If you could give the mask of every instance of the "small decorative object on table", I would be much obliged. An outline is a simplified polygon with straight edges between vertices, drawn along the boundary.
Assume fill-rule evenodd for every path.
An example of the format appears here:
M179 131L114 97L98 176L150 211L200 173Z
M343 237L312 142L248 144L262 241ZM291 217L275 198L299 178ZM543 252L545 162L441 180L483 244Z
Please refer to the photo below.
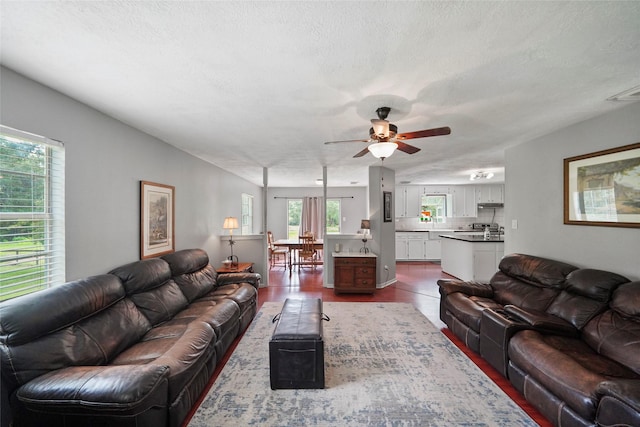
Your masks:
M363 243L363 248L359 249L361 253L369 253L369 249L366 247L366 243L368 239L367 237L369 233L370 227L370 220L366 219L362 219L364 220L361 220L361 226L363 237L362 239Z
M233 230L238 228L238 222L237 218L233 217L226 217L223 225L223 229L228 229L230 234L229 244L231 249L231 256L227 259L231 261L231 267L237 267L238 263L238 257L233 255L233 246L235 243L232 236Z

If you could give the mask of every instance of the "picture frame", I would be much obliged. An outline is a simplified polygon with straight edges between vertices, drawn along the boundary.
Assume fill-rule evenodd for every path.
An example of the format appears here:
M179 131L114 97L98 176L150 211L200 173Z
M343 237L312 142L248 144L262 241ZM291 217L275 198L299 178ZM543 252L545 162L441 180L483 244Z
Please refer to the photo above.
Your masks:
M564 223L571 225L581 225L640 228L640 143L636 143L564 159Z
M392 192L383 191L383 221L386 222L391 222L392 220Z
M140 259L152 258L171 253L175 251L175 187L168 185L145 181L140 181Z

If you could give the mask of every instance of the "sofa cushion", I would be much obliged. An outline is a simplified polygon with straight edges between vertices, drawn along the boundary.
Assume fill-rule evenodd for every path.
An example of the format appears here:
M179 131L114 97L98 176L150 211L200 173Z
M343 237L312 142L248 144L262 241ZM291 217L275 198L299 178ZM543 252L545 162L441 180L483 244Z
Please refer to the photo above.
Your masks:
M210 325L202 321L190 321L183 330L174 334L156 334L154 329L150 330L148 336L143 337L141 341L123 352L113 360L112 365L136 365L149 364L165 366L169 366L169 402L173 402L180 393L211 357L215 357L214 350L215 334Z
M567 275L565 291L584 296L602 302L608 302L610 299L614 290L621 284L629 282L627 278L618 274L607 271L592 269L579 269L573 271Z
M169 264L172 274L175 276L195 272L205 267L209 264L209 258L206 252L201 249L185 249L161 257Z
M542 287L538 285L534 285L514 277L509 276L502 271L498 271L491 279L491 285L494 289L494 299L502 305L513 305L531 310L544 311L560 292L560 289L555 287Z
M449 311L453 316L479 334L480 328L480 322L482 313L487 307L478 304L479 301L483 301L490 304L492 300L479 297L469 297L466 295L458 292L449 295L445 302L447 311Z
M257 295L258 291L252 285L245 283L237 283L235 284L231 284L218 287L207 295L204 299L213 299L219 301L228 298L234 301L238 304L241 313L244 313L256 304Z
M152 325L156 325L170 319L177 313L188 305L188 301L179 287L173 280L169 280L160 286L149 291L130 295L129 297L149 320Z
M596 392L599 383L611 377L621 377L628 378L636 375L628 368L596 352L583 341L577 338L552 335L544 335L532 330L525 330L517 333L510 339L508 352L511 362L534 379L552 393L566 403L581 416L588 420L594 420L598 402Z
M200 269L199 270L174 276L174 279L189 302L191 302L205 295L215 288L217 280L217 273L213 267L207 264L207 265Z
M593 269L580 269L572 271L567 277L565 288L549 307L548 312L573 324L576 328L581 329L595 316L605 310L613 292L619 285L628 282L627 278L611 272Z
M635 281L619 286L614 293L610 304L611 308L626 317L635 317L637 321L640 316L640 281Z
M54 332L49 333L21 345L1 346L3 374L12 376L15 385L19 385L48 372L70 366L91 365L102 365L108 363L110 359L126 348L137 342L150 328L149 323L130 300L124 299L114 305L92 316ZM41 357L46 353L46 358Z
M561 288L564 284L566 276L578 267L558 261L530 255L518 254L511 254L503 257L499 265L499 270L503 272L507 275L538 286Z
M39 377L21 387L16 394L18 400L27 407L35 411L70 413L72 408L78 413L88 410L103 415L115 414L121 416L136 414L155 406L167 406L167 376L169 367L151 364L143 366L86 366L70 367L54 371Z
M152 258L127 264L112 270L111 274L118 276L122 282L128 295L153 326L171 318L188 304L188 300L175 282L171 278L171 270L168 263L162 259Z
M110 275L99 275L75 281L3 302L0 306L0 341L9 345L17 345L28 342L52 332L73 324L82 319L90 316L114 304L125 297L125 292L122 284L116 276ZM50 309L55 306L55 310Z
M124 285L127 294L134 294L156 288L171 278L171 271L167 262L159 258L154 258L145 260L138 261L124 265L112 270L110 273L118 276Z
M597 316L586 325L583 330L583 338L586 343L601 354L628 367L640 376L640 327L640 316L630 316L633 304L640 304L640 282L630 282L620 286L614 293L610 309ZM624 311L619 311L621 307Z

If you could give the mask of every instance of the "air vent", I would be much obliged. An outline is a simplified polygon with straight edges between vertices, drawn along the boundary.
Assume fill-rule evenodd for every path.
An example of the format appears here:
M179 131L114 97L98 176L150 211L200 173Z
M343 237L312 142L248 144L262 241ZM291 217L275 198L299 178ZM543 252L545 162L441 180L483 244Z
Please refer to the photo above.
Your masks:
M636 101L640 100L640 85L637 86L625 91L611 97L607 98L608 101Z
M407 185L405 184L409 184L412 182L410 181L400 181L400 184Z

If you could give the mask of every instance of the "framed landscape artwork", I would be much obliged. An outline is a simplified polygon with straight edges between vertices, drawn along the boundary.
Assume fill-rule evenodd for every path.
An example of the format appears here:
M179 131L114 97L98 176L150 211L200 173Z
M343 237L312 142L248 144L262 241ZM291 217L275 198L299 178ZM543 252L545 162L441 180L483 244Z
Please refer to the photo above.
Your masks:
M174 252L175 250L175 238L174 234L175 216L175 187L146 181L140 181L140 187L141 197L140 258L145 259L155 257Z
M564 159L564 224L624 227L633 227L640 228L640 142L629 145Z
M390 192L385 191L384 193L383 191L383 221L386 222L391 222L392 220L392 193Z

